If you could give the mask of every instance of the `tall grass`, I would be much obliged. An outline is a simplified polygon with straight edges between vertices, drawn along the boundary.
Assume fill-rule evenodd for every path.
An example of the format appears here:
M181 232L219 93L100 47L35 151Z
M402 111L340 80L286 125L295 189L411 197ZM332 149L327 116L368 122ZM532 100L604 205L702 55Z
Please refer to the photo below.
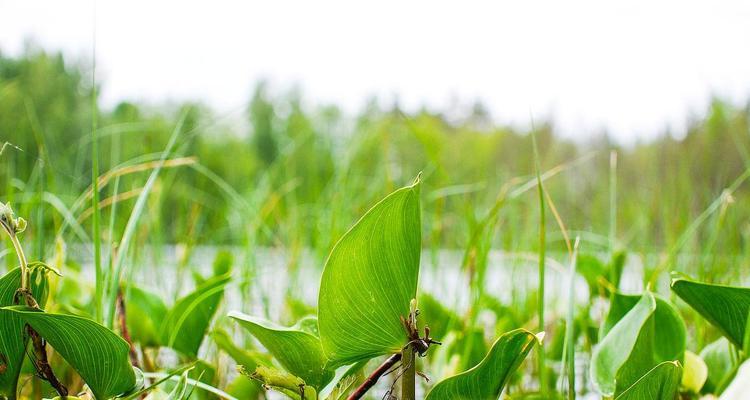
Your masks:
M539 229L538 270L538 311L537 311L539 322L538 328L540 332L545 331L545 279L546 273L545 269L546 257L546 225L545 210L546 206L545 197L545 192L541 172L541 166L535 132L532 130L532 141L539 205ZM546 363L545 347L542 343L538 348L538 359L541 390L542 396L546 396L548 392L547 370Z

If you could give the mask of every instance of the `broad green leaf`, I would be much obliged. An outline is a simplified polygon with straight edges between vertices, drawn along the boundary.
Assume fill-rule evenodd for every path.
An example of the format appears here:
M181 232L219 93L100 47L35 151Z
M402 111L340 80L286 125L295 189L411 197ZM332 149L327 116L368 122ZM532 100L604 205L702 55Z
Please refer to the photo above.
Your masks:
M228 384L225 390L227 393L237 399L257 399L261 398L260 395L263 391L261 384L255 380L251 380L244 376L237 376Z
M310 327L309 320L295 327L287 328L277 326L270 322L241 313L233 312L229 316L234 319L260 341L263 345L288 372L302 379L306 384L314 387L319 391L334 378L334 371L325 368L327 360L322 350L320 339L311 332L303 330L302 326Z
M514 371L516 371L531 350L538 341L537 337L529 331L520 329L506 333L498 338L487 355L479 364L467 371L444 380L435 385L427 395L426 400L493 400L497 399Z
M733 343L741 348L743 344L750 306L750 288L735 287L702 283L692 281L679 277L672 280L671 286L673 291L688 304L719 330Z
M654 295L656 307L652 318L654 326L653 335L653 351L657 362L678 360L682 361L686 346L687 338L687 333L684 321L672 304L658 295ZM612 295L609 312L600 332L600 339L603 339L612 327L624 317L640 300L641 296L617 294Z
M686 328L684 322L673 306L667 301L648 292L641 296L633 296L618 294L612 295L610 310L601 330L601 341L592 354L591 376L595 385L602 394L610 396L628 388L659 363L670 361L683 361L686 344Z
M699 393L707 380L708 374L708 367L701 357L689 351L685 351L685 359L682 380L682 386L690 391L694 393Z
M732 345L724 336L704 347L700 354L701 357L705 362L708 368L708 376L703 389L709 393L716 393L719 388L728 380L733 371L732 350Z
M618 373L629 359L635 348L642 331L656 309L656 301L651 293L646 292L635 306L629 311L611 328L593 351L590 371L591 379L596 389L605 396L610 396L614 395L616 388Z
M0 366L5 370L0 375L0 398L16 399L17 384L24 358L27 340L25 341L24 322L18 315L11 313L0 313ZM20 286L20 268L16 268L0 278L0 307L13 306L15 293ZM37 267L30 270L31 276L30 280L32 293L41 307L45 305L48 293L48 281L45 268Z
M332 251L325 266L321 282L319 298L319 319L320 335L324 351L332 366L339 366L382 355L400 352L408 339L399 318L408 316L410 303L416 296L421 248L421 224L419 194L419 178L413 185L397 190L375 205L341 238Z
M127 294L126 315L129 332L133 341L141 344L147 347L157 347L161 345L161 340L159 328L167 313L167 308L160 296L140 288L131 285L127 290Z
M91 320L77 316L47 313L26 307L16 306L0 309L0 315L13 314L18 316L42 336L78 373L98 399L107 399L130 391L136 384L136 376L129 360L129 345L115 333Z
M211 337L220 349L227 353L237 364L243 366L249 370L253 370L259 365L271 366L271 358L266 354L262 354L252 349L241 349L234 343L234 339L225 330L216 330L211 333Z
M682 372L682 368L679 362L675 361L660 363L632 385L616 397L615 400L674 400L678 393Z
M161 336L163 345L170 347L188 356L195 358L205 335L223 297L225 287L231 278L230 274L211 278L198 287L191 293L177 301L174 306L170 309L160 327Z

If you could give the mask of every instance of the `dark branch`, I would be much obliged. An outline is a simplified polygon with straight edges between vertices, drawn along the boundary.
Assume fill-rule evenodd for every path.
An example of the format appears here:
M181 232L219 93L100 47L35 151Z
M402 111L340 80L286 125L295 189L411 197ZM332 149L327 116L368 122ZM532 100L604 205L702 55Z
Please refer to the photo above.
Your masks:
M382 364L346 399L349 400L356 400L360 399L376 384L380 377L386 374L394 365L400 361L402 357L402 353L398 353L391 356Z

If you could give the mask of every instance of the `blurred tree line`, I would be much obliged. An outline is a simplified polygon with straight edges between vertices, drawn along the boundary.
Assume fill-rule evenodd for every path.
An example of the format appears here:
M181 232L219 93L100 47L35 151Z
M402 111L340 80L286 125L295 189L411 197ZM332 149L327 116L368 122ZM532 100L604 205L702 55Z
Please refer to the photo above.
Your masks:
M472 228L480 222L508 182L524 182L533 178L534 160L530 133L493 124L480 103L461 120L425 110L407 115L396 106L385 110L374 102L353 119L333 106L305 107L297 90L279 95L260 82L251 95L246 112L247 129L242 132L224 122L207 107L196 102L153 108L127 102L97 113L101 174L142 164L144 169L109 181L101 192L103 221L120 230L150 171L147 164L159 158L181 116L185 123L172 159L187 158L184 165L166 168L160 176L141 227L143 241L254 244L327 249L373 201L414 178L419 171L424 172L426 245L434 247L464 247ZM610 225L610 151L617 150L617 237L621 244L646 250L673 244L690 223L750 165L749 107L740 108L715 100L703 118L694 119L687 132L666 132L656 139L622 147L604 133L580 143L555 136L553 124L544 124L535 131L544 170L565 164L566 168L545 184L567 229L605 241ZM90 200L78 210L72 207L91 185L91 139L93 92L89 71L79 65L68 63L61 55L30 48L19 58L0 55L0 141L9 143L2 151L4 196L33 221L29 235L52 237L65 223L66 208L88 230ZM695 241L715 240L714 251L742 252L750 234L748 192L743 186L723 203L721 212L711 218ZM499 229L498 245L509 250L534 248L538 208L532 191L506 206ZM549 220L552 240L560 236L553 218Z

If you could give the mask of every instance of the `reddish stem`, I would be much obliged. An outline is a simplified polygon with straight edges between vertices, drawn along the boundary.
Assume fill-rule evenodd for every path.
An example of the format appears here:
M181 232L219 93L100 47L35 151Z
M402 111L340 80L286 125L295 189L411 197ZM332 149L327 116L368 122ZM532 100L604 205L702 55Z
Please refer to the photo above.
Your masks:
M378 380L396 364L402 359L402 353L397 353L390 357L382 364L346 399L349 400L356 400L360 399L376 384Z

